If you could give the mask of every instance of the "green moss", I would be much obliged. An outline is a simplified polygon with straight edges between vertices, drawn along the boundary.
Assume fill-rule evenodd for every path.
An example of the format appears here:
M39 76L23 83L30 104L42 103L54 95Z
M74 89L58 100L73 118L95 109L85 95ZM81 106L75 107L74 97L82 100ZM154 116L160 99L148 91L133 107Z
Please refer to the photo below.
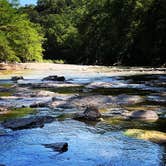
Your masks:
M126 136L133 137L140 139L147 140L157 143L166 143L166 133L153 130L147 130L133 129L129 129L124 132L124 133Z
M12 93L10 92L0 92L0 97L4 97L3 96L5 97L8 96L12 96Z
M5 114L0 114L0 121L5 121L3 120L18 118L23 117L29 114L34 114L36 111L36 109L30 108L26 107L28 108L13 108L7 112L3 113Z

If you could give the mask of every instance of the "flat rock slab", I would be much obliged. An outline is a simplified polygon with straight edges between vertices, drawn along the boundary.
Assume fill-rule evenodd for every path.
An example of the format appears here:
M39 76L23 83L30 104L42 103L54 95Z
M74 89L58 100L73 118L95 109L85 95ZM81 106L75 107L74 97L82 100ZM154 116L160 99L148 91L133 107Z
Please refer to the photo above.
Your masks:
M30 128L44 127L44 124L47 123L52 123L50 122L54 121L54 117L48 116L40 116L42 117L38 116L40 117L33 117L25 118L10 120L8 120L2 123L2 124L5 128L9 128L13 130L29 129Z
M52 151L56 151L62 153L62 152L66 152L68 149L68 143L64 142L61 142L57 143L47 144L43 144L46 148L50 148L54 150Z

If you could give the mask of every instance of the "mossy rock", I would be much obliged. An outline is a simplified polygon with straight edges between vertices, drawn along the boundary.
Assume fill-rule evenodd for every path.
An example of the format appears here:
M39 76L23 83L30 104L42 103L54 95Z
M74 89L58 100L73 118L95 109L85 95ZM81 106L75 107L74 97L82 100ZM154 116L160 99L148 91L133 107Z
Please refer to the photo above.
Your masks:
M11 108L10 111L7 112L3 114L1 114L0 119L0 121L4 121L5 120L18 118L23 117L27 115L32 114L36 112L36 109L32 108L27 108L29 107L25 108Z
M153 130L149 130L133 129L129 129L124 132L124 133L126 136L138 138L138 139L149 140L149 141L161 144L166 144L166 133L158 131Z

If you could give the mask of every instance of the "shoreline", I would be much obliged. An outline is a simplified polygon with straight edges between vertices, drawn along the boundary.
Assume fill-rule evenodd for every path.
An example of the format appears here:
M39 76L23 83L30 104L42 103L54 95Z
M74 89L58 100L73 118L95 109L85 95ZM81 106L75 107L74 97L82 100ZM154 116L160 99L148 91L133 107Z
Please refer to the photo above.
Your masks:
M72 64L60 64L45 62L36 62L34 63L0 63L0 70L17 69L15 70L20 69L37 69L39 67L46 68L53 66L53 67L58 66L75 67L73 66L78 67L94 67L99 68L104 67L109 68L113 70L115 69L124 70L140 70L144 69L148 71L166 71L166 67L160 67L144 66L108 66L100 65L102 66L98 65L88 65ZM46 66L47 64L47 67Z

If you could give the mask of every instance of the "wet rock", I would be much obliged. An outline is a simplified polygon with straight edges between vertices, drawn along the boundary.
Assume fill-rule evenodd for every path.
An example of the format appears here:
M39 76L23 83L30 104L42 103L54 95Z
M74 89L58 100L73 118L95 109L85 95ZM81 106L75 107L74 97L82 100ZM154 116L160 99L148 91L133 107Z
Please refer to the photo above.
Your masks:
M108 105L112 104L113 101L111 96L95 95L91 96L79 97L73 99L72 101L71 99L71 104L72 104L78 107L84 107L84 108L90 105L92 105L99 108L103 108L107 106Z
M44 117L37 116L39 117L34 117L24 118L20 119L8 120L2 123L2 124L5 128L9 128L13 130L29 129L30 128L44 127L44 124L47 123L51 123L54 119L54 117L48 116L42 116Z
M53 76L49 76L42 79L42 81L65 81L65 77L63 76L51 75Z
M158 116L156 112L149 110L144 111L146 110L137 110L139 111L135 111L131 112L129 116L130 116L130 118L136 119L151 120L157 120L158 118Z
M42 102L40 103L34 103L30 105L30 108L37 108L48 107L49 102Z
M13 76L11 79L12 81L17 82L19 80L23 80L24 79L23 76Z
M57 77L57 81L65 81L65 77L63 76L59 77Z
M88 106L90 107L87 107L83 113L77 113L74 115L74 119L79 119L77 120L81 119L79 120L83 119L96 121L100 120L101 116L101 114L97 108L93 106Z
M46 148L50 148L54 150L55 151L62 153L62 152L66 152L68 149L68 143L64 142L60 142L58 143L47 144L43 144Z

